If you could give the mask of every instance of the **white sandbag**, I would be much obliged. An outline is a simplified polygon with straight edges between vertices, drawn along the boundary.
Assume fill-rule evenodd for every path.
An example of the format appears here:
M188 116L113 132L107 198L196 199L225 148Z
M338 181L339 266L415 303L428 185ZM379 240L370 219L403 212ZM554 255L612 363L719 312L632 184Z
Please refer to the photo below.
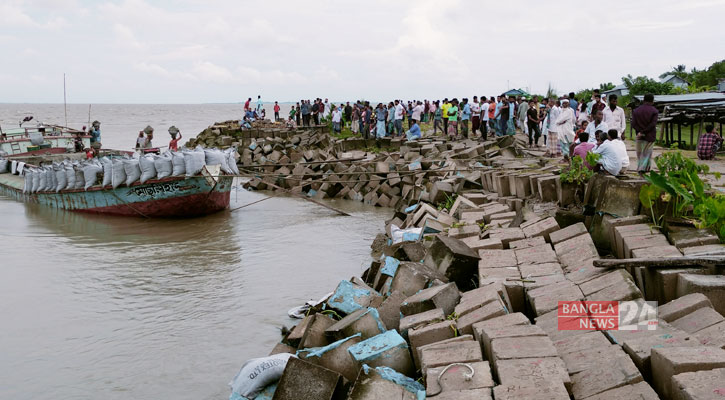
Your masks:
M57 183L54 169L52 167L48 167L46 172L47 176L47 185L45 189L47 191L55 190Z
M34 169L30 172L32 172L32 188L31 193L35 193L39 190L40 184L41 171L38 170L38 169Z
M59 165L55 171L56 181L56 185L55 190L57 194L60 190L64 190L67 186L67 177L65 167L64 165Z
M239 175L239 170L237 164L237 159L236 155L238 154L236 150L237 149L231 148L225 151L227 159L228 164L232 174Z
M244 363L240 370L229 384L232 388L232 392L248 399L253 399L268 385L280 379L290 357L296 357L292 354L288 353L282 353L266 357L251 359Z
M33 175L32 170L26 168L23 175L24 175L24 184L23 193L31 193L32 191L33 179Z
M138 181L141 175L141 172L138 159L123 160L123 165L126 175L126 180L125 182L128 187L135 182Z
M43 191L45 190L46 186L48 183L48 177L46 169L42 169L39 174L40 175L38 188L37 190L38 192Z
M74 168L76 176L76 180L75 189L83 189L85 184L85 177L80 165L78 165Z
M184 152L184 159L186 172L186 176L189 177L193 176L201 172L202 168L206 165L205 160L205 153L203 149L199 148L192 151L188 151Z
M10 161L4 158L0 158L0 174L7 173L9 172L8 167L10 163L8 162Z
M113 163L108 157L104 157L100 160L103 167L103 175L102 186L105 187L112 184L113 171Z
M95 185L98 179L98 174L102 172L103 168L96 164L88 164L82 168L83 173L85 182L84 185L84 189L86 190L92 186Z
M112 186L114 189L126 182L126 176L125 169L123 163L123 159L114 159L112 162L113 166L112 171Z
M18 162L16 160L12 160L10 164L11 166L11 174L15 175L17 170L17 166Z
M140 182L142 184L149 180L154 178L157 174L154 161L153 155L146 155L139 158L139 167L141 171Z
M232 171L229 166L226 155L222 151L215 149L204 149L205 159L205 164L211 166L216 165L220 165L222 171L228 174L232 174Z
M184 154L181 152L172 152L171 155L173 168L172 175L175 176L185 175L186 171L185 167Z
M76 173L72 165L70 164L65 166L64 171L65 169L66 179L67 184L66 187L68 189L75 189L76 185Z
M173 167L172 157L170 153L166 153L162 155L154 157L154 166L156 170L157 175L157 179L161 179L173 175Z

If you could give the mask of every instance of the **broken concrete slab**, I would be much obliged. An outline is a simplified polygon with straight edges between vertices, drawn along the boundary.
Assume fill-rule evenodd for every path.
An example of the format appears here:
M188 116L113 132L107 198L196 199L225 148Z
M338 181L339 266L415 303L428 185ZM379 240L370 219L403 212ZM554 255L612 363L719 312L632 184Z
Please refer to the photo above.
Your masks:
M589 400L608 400L612 399L623 400L659 400L660 398L647 382L643 381L635 384L627 385L605 391L593 396L586 398Z
M415 328L419 326L431 324L443 321L447 318L441 308L437 308L432 310L406 316L400 319L399 330L404 337L407 336L408 330Z
M342 280L338 285L332 296L328 299L327 303L330 308L348 314L367 307L374 303L375 299L382 300L380 294L374 291L372 288L355 285L346 280Z
M541 236L543 236L547 242L551 242L550 235L551 233L560 230L559 225L554 217L550 217L523 228L524 233L527 238Z
M508 311L501 300L497 299L471 311L457 319L456 323L456 327L459 333L464 334L473 334L472 325L478 322L483 321L502 316L508 313Z
M519 265L535 264L558 263L558 259L556 254L549 244L546 243L538 246L518 249L514 250Z
M393 291L383 302L377 309L379 317L383 324L388 329L399 329L400 317L400 308L403 302L408 296L405 294L398 291Z
M582 223L577 223L566 227L549 233L549 239L553 246L554 245L564 241L584 234L588 234L586 226Z
M342 339L323 347L301 349L297 353L298 357L304 360L321 366L340 374L349 381L354 382L358 374L358 366L348 353L349 347L362 341L360 334L355 334Z
M348 348L348 352L358 364L360 368L364 363L371 367L389 367L407 376L413 376L415 369L414 369L407 343L396 331L391 330L366 340L360 342Z
M686 294L695 292L704 294L710 301L714 309L721 314L725 314L725 275L708 275L686 274L679 274L677 282L677 296L683 296Z
M361 370L347 398L349 400L380 400L392 398L403 400L417 400L425 397L425 391L422 385L411 378L399 373L391 368L383 367L371 368L365 365Z
M671 322L687 315L703 307L713 307L710 301L703 293L690 293L669 302L658 307L658 318L668 322Z
M330 341L337 341L351 336L360 333L363 340L377 335L386 331L386 328L381 319L377 309L372 308L369 308L356 311L344 317L330 326L325 330L325 334Z
M402 262L398 267L393 277L389 287L390 292L398 291L407 295L407 297L412 296L421 290L429 287L437 280L447 283L447 278L442 274L435 270L423 264L416 262Z
M449 281L454 282L462 289L471 287L471 280L477 275L477 271L479 258L478 254L469 248L466 244L459 240L440 235L436 235L434 241L427 254L425 260L425 264L441 273L445 275Z
M682 330L688 333L693 334L711 326L725 321L724 317L712 308L707 307L703 307L691 313L671 322L671 325L678 329Z

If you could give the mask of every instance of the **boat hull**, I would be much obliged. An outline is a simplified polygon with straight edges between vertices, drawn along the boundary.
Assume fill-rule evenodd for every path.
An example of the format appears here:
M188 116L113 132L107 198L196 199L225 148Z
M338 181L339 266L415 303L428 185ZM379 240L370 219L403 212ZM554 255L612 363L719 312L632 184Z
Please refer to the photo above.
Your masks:
M216 185L212 179L203 176L185 177L172 177L159 180L151 180L143 184L137 182L128 187L124 185L114 189L109 186L103 187L96 186L86 190L63 190L58 193L50 191L34 193L23 193L24 182L21 177L4 174L0 176L0 192L21 201L62 209L79 212L124 216L180 218L201 216L225 210L229 205L233 177L220 176Z

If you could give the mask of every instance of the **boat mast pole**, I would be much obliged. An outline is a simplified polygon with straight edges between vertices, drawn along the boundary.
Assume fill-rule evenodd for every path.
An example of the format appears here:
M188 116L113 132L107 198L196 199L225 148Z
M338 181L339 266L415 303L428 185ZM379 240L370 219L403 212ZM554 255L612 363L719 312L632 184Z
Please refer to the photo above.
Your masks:
M66 128L68 126L67 115L67 111L66 92L66 75L64 72L63 76L64 92L64 110L65 120L65 124Z

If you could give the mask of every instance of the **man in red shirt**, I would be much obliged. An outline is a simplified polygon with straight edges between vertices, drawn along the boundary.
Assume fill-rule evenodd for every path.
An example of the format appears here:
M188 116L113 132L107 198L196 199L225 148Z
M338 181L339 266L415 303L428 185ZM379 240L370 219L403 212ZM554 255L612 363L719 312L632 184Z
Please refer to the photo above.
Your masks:
M244 105L244 111L251 111L250 106L251 98L248 98Z
M724 139L716 132L712 123L705 126L706 133L699 138L697 146L697 155L700 160L710 160L714 159L716 153L721 147Z
M274 114L275 122L279 120L279 118L280 106L279 106L277 101L275 101L273 111L274 109Z
M658 119L658 110L653 106L654 98L653 94L646 94L643 100L643 104L636 108L632 113L632 120L631 125L636 133L636 150L638 161L638 173L643 174L650 170L650 163L656 137L656 130Z

